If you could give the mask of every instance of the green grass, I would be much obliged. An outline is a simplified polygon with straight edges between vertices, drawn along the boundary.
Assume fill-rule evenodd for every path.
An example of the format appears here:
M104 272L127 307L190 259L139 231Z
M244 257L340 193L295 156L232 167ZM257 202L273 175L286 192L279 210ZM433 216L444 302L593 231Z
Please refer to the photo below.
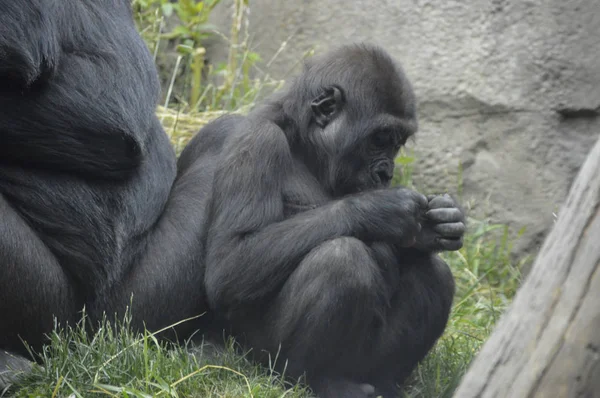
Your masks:
M306 397L306 389L300 386L286 386L272 373L246 360L244 356L235 354L233 341L227 347L218 349L210 345L183 344L179 346L159 341L152 333L132 333L128 323L130 318L126 317L123 322L116 325L103 321L97 333L91 337L86 334L81 323L73 328L56 329L50 337L51 342L41 354L42 364L34 366L32 373L20 380L14 397L95 397L108 396L129 398L156 397L280 397Z
M50 335L50 342L41 354L41 366L34 366L33 372L12 388L11 393L19 397L208 397L308 397L310 392L300 384L290 386L268 368L254 364L235 352L233 342L223 349L218 350L185 344L177 346L161 342L151 333L132 333L127 316L119 325L111 325L104 321L96 335L88 336L80 325L64 329L58 328ZM166 74L165 106L158 109L158 115L178 152L198 128L225 111L245 112L259 97L279 87L281 83L270 79L267 72L250 79L250 72L260 58L249 50L247 37L239 24L232 26L233 41L227 63L210 69L206 74L199 73L197 66L203 61L202 41L211 29L206 23L209 10L194 13L190 7L197 7L193 1L180 1L182 9L166 0L133 0L138 26L161 68L161 50L174 43L178 56L172 71ZM482 344L488 337L495 323L510 302L519 284L519 270L525 259L518 261L511 256L512 246L507 226L491 224L486 221L470 220L464 246L460 251L443 254L456 279L457 292L447 329L432 351L414 372L405 391L405 397L439 398L450 397ZM402 171L394 182L412 187L414 155L403 152L397 159L397 167ZM177 14L181 24L165 31L164 13ZM247 1L236 0L235 16L243 16ZM212 7L218 0L205 3Z
M14 390L15 397L83 397L106 396L129 398L138 397L309 397L309 391L301 384L290 386L269 369L252 363L243 356L235 353L233 341L224 349L218 350L185 344L177 346L158 341L152 333L131 333L127 316L122 323L112 326L105 321L95 335L88 336L80 325L64 329L57 328L50 338L50 343L41 354L43 366L35 366L32 374L21 380ZM451 316L446 332L411 378L405 392L406 397L438 398L450 397L478 350L489 334L495 322L509 303L519 283L518 265L511 260L511 247L506 227L471 220L471 228L462 250L444 255L451 267L457 283L457 291Z

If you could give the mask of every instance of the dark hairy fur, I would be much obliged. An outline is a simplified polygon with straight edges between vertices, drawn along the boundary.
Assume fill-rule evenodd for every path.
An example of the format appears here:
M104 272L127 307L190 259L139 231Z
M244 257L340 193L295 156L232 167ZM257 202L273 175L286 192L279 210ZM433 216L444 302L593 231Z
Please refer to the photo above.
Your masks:
M366 397L375 394L396 396L398 387L441 335L447 322L454 291L454 282L448 266L435 254L443 250L458 250L462 245L464 214L448 195L427 197L408 189L389 186L394 170L394 156L417 128L415 101L412 89L400 67L382 49L371 45L354 45L340 47L311 61L299 77L247 116L223 116L202 129L183 151L178 164L180 176L201 167L203 190L207 195L204 286L211 309L228 330L261 359L278 356L278 367L294 378L303 374L320 397Z
M79 320L83 306L92 321L97 321L105 310L108 315L123 314L133 295L132 310L134 325L155 330L206 311L202 269L203 247L201 233L204 222L204 189L195 170L176 181L176 157L155 113L160 87L151 55L135 29L128 0L0 0L0 318L0 370L10 360L5 351L25 354L22 338L37 350L44 341L44 334L52 331L54 315L62 324ZM186 335L201 325L187 322L177 332Z

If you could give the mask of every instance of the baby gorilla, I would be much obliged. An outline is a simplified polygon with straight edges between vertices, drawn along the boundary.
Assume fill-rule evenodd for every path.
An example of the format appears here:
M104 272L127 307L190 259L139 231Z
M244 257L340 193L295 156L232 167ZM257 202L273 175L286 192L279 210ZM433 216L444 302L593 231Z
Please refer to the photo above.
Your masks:
M397 396L399 386L440 337L447 322L454 292L454 281L448 266L435 254L440 251L460 249L465 228L464 215L449 195L427 197L405 188L389 187L394 171L394 157L417 128L414 94L400 67L382 49L369 45L348 45L314 59L297 79L246 117L232 115L219 118L202 129L179 158L179 176L200 169L206 171L198 182L210 197L207 208L205 287L210 306L231 334L263 361L278 356L278 368L294 378L305 374L311 387L321 397L367 397L372 395Z

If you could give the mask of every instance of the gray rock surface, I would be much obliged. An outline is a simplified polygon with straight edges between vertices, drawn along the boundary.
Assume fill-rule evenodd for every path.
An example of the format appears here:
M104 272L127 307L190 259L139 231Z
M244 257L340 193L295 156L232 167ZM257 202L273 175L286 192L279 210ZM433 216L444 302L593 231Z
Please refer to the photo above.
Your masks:
M600 0L446 0L378 0L368 1L328 0L281 1L277 0L251 0L250 5L250 34L256 51L268 61L286 41L286 45L268 70L274 77L285 78L299 67L298 61L308 50L323 51L339 43L369 41L382 45L402 64L413 84L419 100L420 129L414 147L418 161L415 173L416 184L428 193L456 189L460 163L462 163L463 199L472 202L474 215L490 215L494 221L510 223L514 232L526 225L527 231L516 250L536 250L551 225L575 175L600 131ZM210 21L227 34L230 26L231 0L223 0ZM208 44L208 57L214 61L225 59L226 45L219 41Z

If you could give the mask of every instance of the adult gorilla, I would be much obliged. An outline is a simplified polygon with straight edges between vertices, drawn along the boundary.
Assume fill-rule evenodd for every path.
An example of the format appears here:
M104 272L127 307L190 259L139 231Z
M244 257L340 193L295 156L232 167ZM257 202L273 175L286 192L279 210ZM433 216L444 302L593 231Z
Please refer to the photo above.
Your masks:
M133 295L134 325L156 329L205 311L202 289L203 275L198 260L202 250L199 235L203 221L203 213L190 210L202 205L202 192L184 178L175 183L176 159L168 139L154 113L159 93L159 85L152 57L135 29L128 0L0 0L0 367L8 361L6 350L24 354L23 339L37 349L44 341L43 334L52 331L54 315L62 322L77 321L84 306L92 320L99 319L103 311L122 314ZM200 325L188 324L190 329Z
M206 249L205 287L210 305L235 336L255 352L279 356L279 366L288 360L286 373L294 377L306 372L308 382L321 397L366 397L376 392L387 397L397 394L397 387L434 344L446 326L454 291L454 280L447 265L434 253L461 248L465 226L463 213L448 195L429 198L404 188L389 188L397 151L416 130L415 101L411 87L398 65L381 49L366 44L343 47L315 59L288 88L245 117L228 115L209 124L191 141L179 160L180 173L202 167L206 173L198 182L210 196Z

